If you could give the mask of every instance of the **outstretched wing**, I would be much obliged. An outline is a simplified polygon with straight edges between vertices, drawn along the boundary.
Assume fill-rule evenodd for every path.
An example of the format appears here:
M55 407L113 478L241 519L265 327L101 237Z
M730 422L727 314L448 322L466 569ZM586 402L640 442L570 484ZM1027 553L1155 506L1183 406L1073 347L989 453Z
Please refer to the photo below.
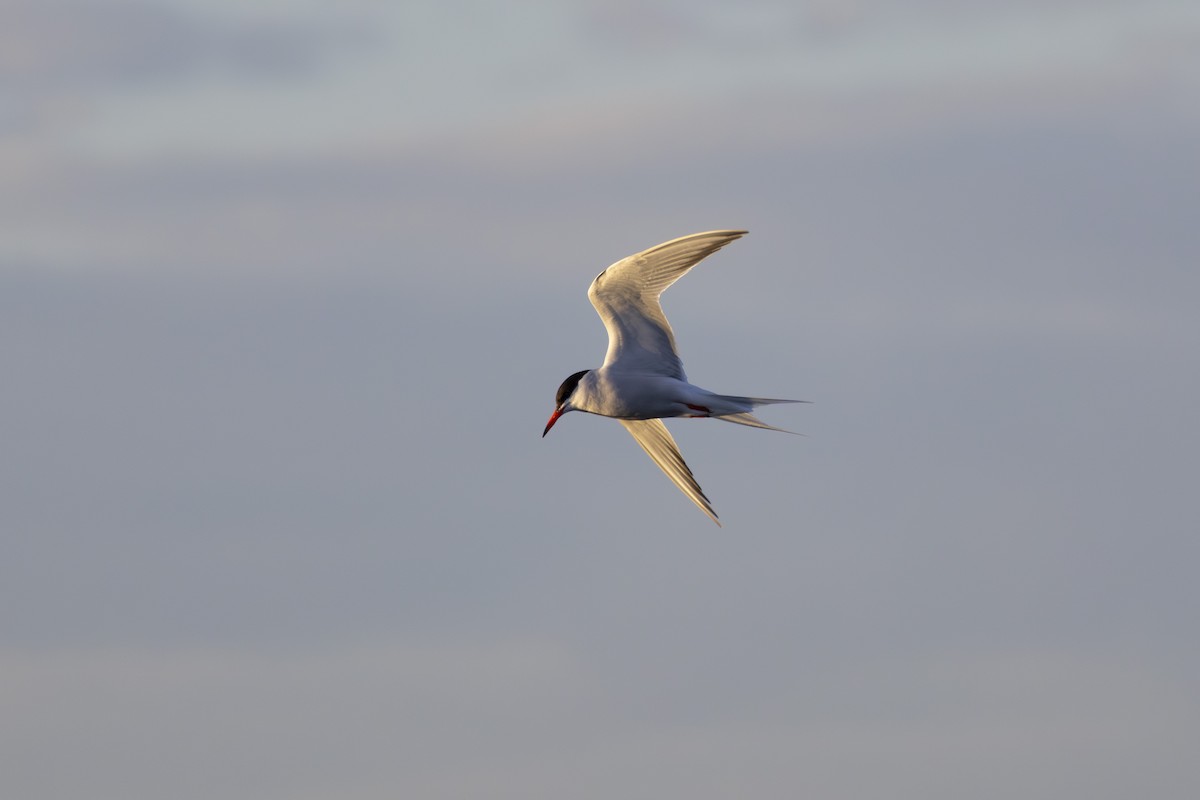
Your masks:
M657 374L686 380L671 328L663 312L659 299L662 292L701 260L747 232L736 230L721 230L694 234L669 241L616 262L598 275L589 288L588 296L607 329L609 344L603 366L621 371Z
M618 419L643 449L674 483L687 496L719 526L721 525L717 515L695 479L690 469L684 461L674 440L662 420L655 418L643 420Z

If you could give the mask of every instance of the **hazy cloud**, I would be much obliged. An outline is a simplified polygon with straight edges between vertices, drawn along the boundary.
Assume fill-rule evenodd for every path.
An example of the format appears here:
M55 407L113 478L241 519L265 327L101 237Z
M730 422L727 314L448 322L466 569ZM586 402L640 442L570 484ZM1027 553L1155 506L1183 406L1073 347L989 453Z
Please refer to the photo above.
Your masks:
M169 85L206 74L224 75L231 80L288 80L309 73L333 54L372 41L367 27L338 20L297 21L284 19L250 18L235 23L219 17L194 16L162 3L138 2L97 3L75 0L32 2L17 0L0 8L0 74L9 88L8 108L0 122L0 135L27 134L46 125L79 124L79 118L115 91Z
M177 79L204 68L225 69L248 76L289 74L310 69L332 48L365 41L365 29L344 23L331 26L285 19L252 18L233 23L228 18L192 16L162 3L138 2L109 3L102 7L77 0L52 0L48 2L6 2L0 17L0 73L31 89L92 88L128 82L150 82Z

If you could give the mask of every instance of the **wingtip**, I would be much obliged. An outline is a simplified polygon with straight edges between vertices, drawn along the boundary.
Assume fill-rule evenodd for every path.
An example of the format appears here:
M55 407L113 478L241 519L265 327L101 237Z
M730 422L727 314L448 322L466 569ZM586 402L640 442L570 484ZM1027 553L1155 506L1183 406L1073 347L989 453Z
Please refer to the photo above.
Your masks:
M722 236L732 241L749 234L749 230L731 229L726 230L716 230L703 233L698 235Z

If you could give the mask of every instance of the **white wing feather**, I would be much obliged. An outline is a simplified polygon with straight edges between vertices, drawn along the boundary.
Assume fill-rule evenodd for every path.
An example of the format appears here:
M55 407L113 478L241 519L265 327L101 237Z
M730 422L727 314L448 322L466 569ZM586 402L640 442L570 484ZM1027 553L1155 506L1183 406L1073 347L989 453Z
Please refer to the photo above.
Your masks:
M601 273L591 284L587 295L607 328L609 344L603 366L614 370L665 375L686 380L671 328L664 315L659 299L663 291L701 260L747 232L736 230L721 230L694 234L669 241L616 262Z
M720 527L721 523L707 498L696 481L690 469L684 461L674 439L660 418L642 420L618 419L643 449L686 496L690 499Z

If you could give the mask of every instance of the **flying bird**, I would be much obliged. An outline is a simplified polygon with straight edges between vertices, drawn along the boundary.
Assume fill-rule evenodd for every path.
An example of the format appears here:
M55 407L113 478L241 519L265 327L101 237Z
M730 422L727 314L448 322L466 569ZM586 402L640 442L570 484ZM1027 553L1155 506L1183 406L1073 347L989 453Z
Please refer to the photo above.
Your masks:
M606 268L593 281L587 294L604 324L610 340L602 367L576 372L565 379L557 390L554 410L545 427L543 438L564 414L576 410L617 419L682 492L720 527L718 517L684 460L662 417L710 417L753 427L781 431L750 414L756 406L801 401L717 394L688 383L671 328L660 305L660 294L700 261L748 232L739 230L716 230L674 239L623 259Z

